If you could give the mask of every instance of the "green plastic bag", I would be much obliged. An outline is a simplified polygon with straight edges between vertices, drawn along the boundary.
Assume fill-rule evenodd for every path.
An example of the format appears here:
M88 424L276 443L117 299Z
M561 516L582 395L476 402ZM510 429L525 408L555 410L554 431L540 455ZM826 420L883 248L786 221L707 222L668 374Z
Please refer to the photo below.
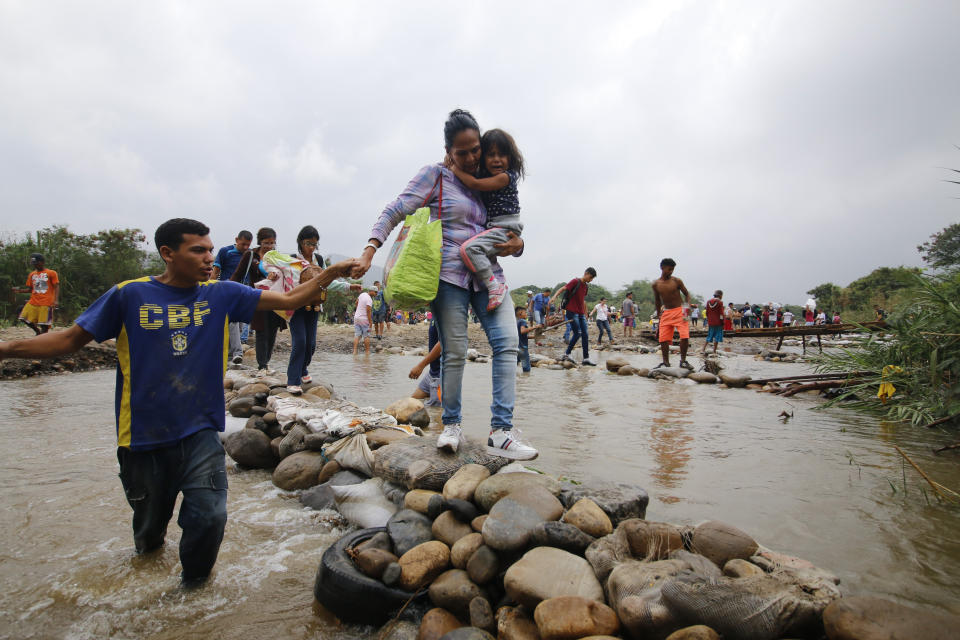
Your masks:
M392 247L385 264L385 296L390 305L396 308L410 310L426 306L436 297L442 260L442 223L440 219L430 222L430 207L423 207L407 217Z

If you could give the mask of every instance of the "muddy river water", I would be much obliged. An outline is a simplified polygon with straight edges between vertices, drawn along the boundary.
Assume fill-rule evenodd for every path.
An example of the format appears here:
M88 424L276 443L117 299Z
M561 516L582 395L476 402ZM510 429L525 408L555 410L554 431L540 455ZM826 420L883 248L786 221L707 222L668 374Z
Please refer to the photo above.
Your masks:
M845 594L881 595L910 605L960 612L960 509L938 505L917 474L904 465L892 445L899 445L936 480L953 489L960 487L960 456L930 452L952 439L944 433L889 424L844 409L812 410L819 403L812 397L783 398L746 390L726 390L612 376L602 367L568 371L537 370L518 379L516 422L542 454L531 466L557 476L630 482L644 486L651 496L647 519L685 524L718 518L745 530L767 547L808 559L839 574ZM0 473L0 638L375 638L375 629L339 625L313 604L312 583L322 551L346 530L334 513L303 510L294 496L276 490L267 472L229 469L229 523L213 580L200 591L186 593L177 589L179 528L172 521L166 548L155 555L137 558L133 553L128 508L118 480L113 431L113 371L100 371L0 383L3 464ZM413 390L407 372L418 359L410 356L359 357L320 353L310 371L359 404L381 407ZM472 438L485 437L490 397L489 365L468 363L464 388L465 433ZM743 356L724 360L730 370L755 376L804 373L803 365L759 362ZM654 356L630 355L632 364L654 365ZM785 409L795 415L785 423L776 417Z

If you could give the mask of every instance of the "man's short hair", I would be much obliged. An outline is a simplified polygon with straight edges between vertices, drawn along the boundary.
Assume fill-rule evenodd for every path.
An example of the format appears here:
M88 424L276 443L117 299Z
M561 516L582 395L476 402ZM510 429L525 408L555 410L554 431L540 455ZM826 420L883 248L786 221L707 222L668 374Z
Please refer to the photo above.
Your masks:
M661 260L660 267L662 268L665 266L675 267L676 266L676 262L671 258L663 258L665 259Z
M585 271L584 273L587 274L591 275L591 276L596 278L597 274L596 270L592 267L588 267Z
M158 253L161 247L166 246L176 252L183 242L185 234L189 234L201 236L205 236L209 234L209 228L201 222L192 219L182 218L174 218L165 222L158 227L155 233L154 240Z
M547 293L551 292L551 289L548 287L544 287L542 291L543 293Z
M251 241L251 243L253 239L253 235L251 231L247 230L241 230L237 235L237 239Z
M717 290L714 292L714 296L717 298L721 298L723 297L723 293L722 290Z
M626 297L631 297L633 296L633 292L632 291L628 291L626 294Z
M30 260L31 264L40 263L45 263L45 258L43 254L37 253L32 253L30 256Z
M518 306L516 307L515 308L515 315L519 315L520 312L524 312L526 311L526 307L522 306Z

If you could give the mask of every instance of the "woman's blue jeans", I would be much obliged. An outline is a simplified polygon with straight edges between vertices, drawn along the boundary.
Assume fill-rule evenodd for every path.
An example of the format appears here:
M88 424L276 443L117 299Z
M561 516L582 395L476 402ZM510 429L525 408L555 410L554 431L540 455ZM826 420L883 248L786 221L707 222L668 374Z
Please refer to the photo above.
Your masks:
M572 331L572 335L566 351L567 356L571 353L576 344L577 340L581 340L583 355L584 358L589 358L588 330L585 315L567 311L566 316L567 321L572 320L568 325Z
M317 323L319 315L317 311L309 311L302 308L295 311L295 312L288 322L291 336L291 351L287 371L287 382L288 386L300 385L302 377L308 374L308 367L311 362L316 346Z
M491 428L511 430L515 397L516 369L519 337L517 333L514 306L511 298L507 295L502 304L492 312L487 312L488 290L482 287L477 291L471 291L440 280L437 295L431 305L443 351L441 371L442 404L443 408L442 421L444 425L461 423L461 397L463 372L468 342L469 307L472 307L484 330L493 353L492 379Z
M605 330L611 343L613 339L609 321L609 320L597 320L596 322L599 332L598 340L598 344L602 343L603 333Z

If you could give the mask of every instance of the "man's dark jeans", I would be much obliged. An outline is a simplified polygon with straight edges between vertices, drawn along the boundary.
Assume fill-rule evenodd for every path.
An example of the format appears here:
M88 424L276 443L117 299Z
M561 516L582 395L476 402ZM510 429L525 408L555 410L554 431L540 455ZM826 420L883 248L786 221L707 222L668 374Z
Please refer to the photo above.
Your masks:
M208 576L216 560L227 520L227 480L225 470L224 450L216 430L204 429L168 447L146 451L132 451L126 448L117 448L120 476L128 502L133 509L133 526L135 546L138 553L144 553L162 546L179 492L184 494L177 522L182 531L179 549L183 583L199 582Z
M584 358L589 358L588 332L586 319L584 314L580 314L569 311L566 311L566 319L571 321L568 325L572 330L572 335L565 353L569 355L575 346L578 339L580 339Z

